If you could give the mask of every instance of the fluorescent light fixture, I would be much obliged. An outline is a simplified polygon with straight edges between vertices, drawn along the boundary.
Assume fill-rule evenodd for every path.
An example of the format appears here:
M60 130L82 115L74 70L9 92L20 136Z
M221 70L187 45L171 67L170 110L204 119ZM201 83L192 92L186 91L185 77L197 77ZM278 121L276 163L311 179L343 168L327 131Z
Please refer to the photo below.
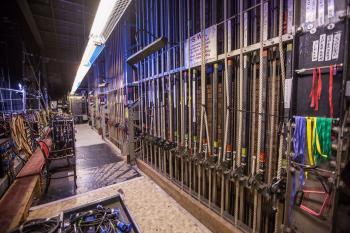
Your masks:
M84 77L89 70L92 64L104 48L105 39L102 35L107 24L109 20L115 6L118 0L100 0L100 1L94 20L90 33L89 40L85 49L81 62L77 71L73 85L70 94L73 95L80 85Z
M102 34L106 26L112 12L117 1L118 0L101 0L98 7L93 23L90 33L90 37L96 40L102 40L99 42L104 43L104 39L102 35Z
M96 45L90 40L89 40L84 52L81 62L81 65L88 66L92 66L89 64L90 58L92 55L96 47Z
M87 72L89 71L90 66L85 66L81 64L80 65L76 74L76 76L73 84L72 89L70 94L73 95L80 85Z

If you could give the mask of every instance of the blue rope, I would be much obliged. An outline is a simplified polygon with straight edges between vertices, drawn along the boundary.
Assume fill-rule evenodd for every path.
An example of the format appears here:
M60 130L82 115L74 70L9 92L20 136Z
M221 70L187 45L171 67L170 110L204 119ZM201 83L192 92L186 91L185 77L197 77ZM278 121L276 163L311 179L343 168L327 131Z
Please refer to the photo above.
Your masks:
M294 153L293 160L299 163L304 164L305 164L305 154L306 134L306 121L305 117L296 116L295 118L295 122L296 124L294 133L293 138ZM299 178L299 182L301 186L304 185L304 172L301 168Z
M292 159L296 162L303 164L305 164L305 160L306 128L306 117L294 116L295 120L295 128L293 136L293 141L294 155ZM296 182L295 175L293 175L292 184L292 188L290 204L291 208L294 206L296 191ZM301 166L299 177L299 189L303 188L305 178L304 174L304 170ZM292 211L288 212L290 213L289 217L291 218L291 213Z

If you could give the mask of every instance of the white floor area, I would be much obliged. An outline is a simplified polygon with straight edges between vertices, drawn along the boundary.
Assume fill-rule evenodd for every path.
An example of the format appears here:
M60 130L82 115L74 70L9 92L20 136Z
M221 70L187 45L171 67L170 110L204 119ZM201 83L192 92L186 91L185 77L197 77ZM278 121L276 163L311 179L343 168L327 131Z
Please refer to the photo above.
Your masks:
M88 146L98 144L105 143L105 141L103 140L101 135L100 135L87 124L76 124L75 127L77 132L76 133L76 147Z

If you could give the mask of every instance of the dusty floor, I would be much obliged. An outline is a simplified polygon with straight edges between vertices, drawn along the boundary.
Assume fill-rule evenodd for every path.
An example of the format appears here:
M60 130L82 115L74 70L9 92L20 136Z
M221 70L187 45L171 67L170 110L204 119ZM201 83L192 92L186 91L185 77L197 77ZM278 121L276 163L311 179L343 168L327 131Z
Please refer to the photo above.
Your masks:
M146 176L143 176L138 178L121 183L105 187L62 200L40 206L37 206L30 209L29 219L38 218L44 218L58 215L62 210L66 210L81 205L117 194L121 189L124 194L125 202L140 229L144 233L163 232L169 233L176 232L180 233L189 232L193 233L200 232L211 232L203 225L178 204L166 193L162 189Z
M77 132L76 135L76 159L77 181L77 189L74 188L74 181L73 177L66 178L62 179L52 180L47 193L43 195L40 199L34 202L34 205L44 204L50 202L78 194L82 193L113 184L119 183L140 176L140 175L134 168L127 165L122 156L110 145L101 139L101 136L99 135L86 124L76 125ZM72 174L71 170L69 173Z

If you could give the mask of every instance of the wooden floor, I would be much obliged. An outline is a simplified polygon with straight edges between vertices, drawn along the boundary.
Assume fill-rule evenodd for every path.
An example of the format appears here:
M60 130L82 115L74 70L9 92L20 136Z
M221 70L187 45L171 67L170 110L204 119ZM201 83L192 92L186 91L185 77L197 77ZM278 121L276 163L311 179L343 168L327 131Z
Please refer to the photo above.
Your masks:
M124 193L125 197L125 202L140 229L142 233L161 232L168 233L177 232L181 233L188 232L194 233L198 232L211 232L203 225L183 208L157 185L152 180L146 176L143 176L138 178L121 183L105 187L57 201L34 207L30 209L29 215L28 219L39 218L44 218L58 215L62 210L66 210L84 204L111 196L117 194L118 190Z

